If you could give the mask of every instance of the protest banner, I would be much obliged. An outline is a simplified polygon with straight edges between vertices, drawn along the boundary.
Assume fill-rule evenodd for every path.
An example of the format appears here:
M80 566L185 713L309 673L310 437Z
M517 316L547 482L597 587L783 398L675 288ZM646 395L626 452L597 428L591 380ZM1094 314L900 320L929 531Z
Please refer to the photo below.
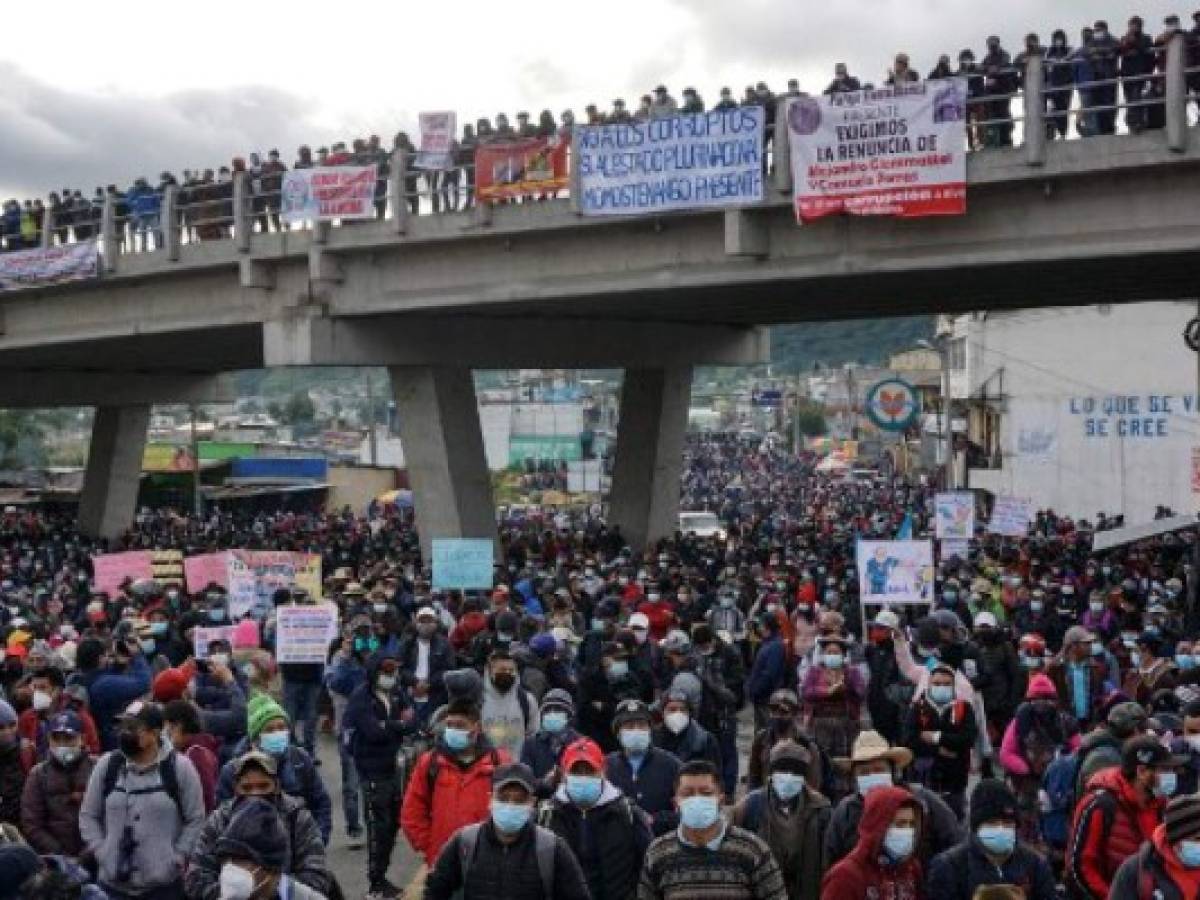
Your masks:
M232 550L229 554L228 581L230 616L236 619L255 611L264 614L273 607L273 593L280 588L302 587L316 600L321 597L321 561L319 556L293 552Z
M494 545L491 539L435 539L432 543L432 585L435 590L445 590L490 589L494 582Z
M966 79L954 78L795 99L787 105L787 123L793 174L794 207L798 220L804 222L837 213L907 217L963 214L966 210Z
M860 595L864 603L880 605L893 605L931 603L933 599L934 571L932 541L859 541L856 550L856 564L860 582Z
M994 502L988 530L994 534L1012 537L1025 537L1032 520L1032 503L1027 499L1004 496L997 496Z
M72 244L11 252L0 254L0 291L45 286L94 278L99 274L98 241L90 240Z
M229 581L229 553L220 552L187 557L184 561L184 568L187 590L191 593L198 593L213 584L227 589Z
M216 626L214 627L195 627L193 634L194 654L197 659L208 659L209 645L215 641L228 641L232 648L235 635L235 626Z
M127 552L92 556L94 590L114 596L127 578L132 581L147 580L153 578L153 554L149 551L131 551Z
M580 182L579 211L591 216L622 215L761 203L764 191L764 142L765 110L757 105L729 110L683 115L626 124L583 126L575 128L574 155Z
M341 166L291 170L283 176L280 217L288 223L358 219L371 219L375 217L374 198L377 176L375 165L363 166Z
M442 170L450 168L453 163L453 147L456 134L456 113L452 111L424 112L419 114L421 143L413 164L414 168L430 170Z
M935 535L940 541L966 541L974 536L975 522L975 497L970 491L936 493L934 500Z
M571 144L555 136L548 138L533 138L479 145L475 154L477 197L483 202L527 196L547 196L569 187L568 151Z
M326 663L330 644L338 634L338 611L336 605L324 603L315 605L295 605L280 607L276 613L276 659L279 664L298 663Z

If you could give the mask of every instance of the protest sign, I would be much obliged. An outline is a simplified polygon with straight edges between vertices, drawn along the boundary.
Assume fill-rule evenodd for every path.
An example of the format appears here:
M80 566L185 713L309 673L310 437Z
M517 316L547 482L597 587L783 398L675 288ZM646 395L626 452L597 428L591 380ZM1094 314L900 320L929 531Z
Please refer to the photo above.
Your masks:
M794 99L787 106L787 123L793 174L794 205L798 220L802 222L837 213L907 217L963 214L966 210L966 79L954 78Z
M90 240L77 243L45 248L40 248L0 254L0 292L31 287L39 287L98 277L98 241Z
M153 554L149 551L132 551L128 552L92 556L94 590L112 595L117 593L121 585L127 578L133 581L148 580L153 577Z
M548 138L533 138L479 145L475 154L477 199L484 202L525 196L547 196L569 187L568 152L570 143L555 136Z
M576 127L574 153L580 177L580 210L585 216L623 215L759 203L763 200L765 109L754 105L731 110L683 115L626 124Z
M175 585L182 584L184 580L183 559L184 559L182 551L174 550L165 550L161 551L153 551L151 560L153 579L161 584L171 584Z
M228 641L232 647L235 634L235 626L220 626L218 627L195 627L193 634L194 654L197 659L207 659L209 654L209 645L215 641Z
M932 542L925 541L858 541L856 553L856 564L860 581L860 595L864 603L888 605L931 603L933 598L934 572Z
M989 525L989 531L994 534L1013 537L1026 537L1032 518L1032 503L1026 499L1004 496L996 496Z
M421 138L421 144L414 161L414 168L433 170L442 170L450 168L453 163L453 145L456 133L456 113L452 111L443 112L424 112L419 115Z
M276 658L278 663L326 663L330 645L338 633L338 612L335 605L322 603L315 605L291 605L278 608L276 615Z
M273 595L277 589L296 586L303 588L315 599L320 599L321 579L321 561L319 556L293 552L229 550L228 584L230 616L236 619L255 611L264 613L273 607Z
M965 540L947 539L939 542L940 556L940 561L945 561L954 558L961 560L967 560L969 551L969 541Z
M205 589L211 583L227 589L229 581L229 553L221 552L187 557L184 561L184 568L187 590L191 593L197 593Z
M291 170L284 175L282 186L281 217L285 222L323 221L355 219L370 219L375 217L374 198L377 177L375 165L365 166L341 166Z
M939 540L962 541L968 540L974 535L975 521L975 499L972 492L963 492L936 493L934 501L935 521L935 535Z
M432 587L439 590L450 589L490 589L494 583L493 541L489 539L434 539L432 543Z

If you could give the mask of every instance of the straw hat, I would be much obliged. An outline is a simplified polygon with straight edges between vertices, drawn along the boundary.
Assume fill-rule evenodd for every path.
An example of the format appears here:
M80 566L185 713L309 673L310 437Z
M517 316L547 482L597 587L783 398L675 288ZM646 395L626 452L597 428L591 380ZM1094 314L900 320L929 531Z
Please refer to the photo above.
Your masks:
M850 771L855 764L870 762L881 759L886 760L898 769L903 769L911 763L913 756L911 751L903 747L892 747L882 735L875 731L863 731L855 740L849 758L835 758L834 763L841 771Z

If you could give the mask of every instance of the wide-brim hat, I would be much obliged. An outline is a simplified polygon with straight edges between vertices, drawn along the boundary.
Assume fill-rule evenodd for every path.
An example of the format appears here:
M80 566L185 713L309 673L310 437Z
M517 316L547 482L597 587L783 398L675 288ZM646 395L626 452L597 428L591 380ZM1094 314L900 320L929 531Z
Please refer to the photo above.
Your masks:
M887 761L897 768L902 769L912 763L913 753L905 747L893 747L880 733L873 731L863 731L856 739L852 747L850 758L838 757L833 760L835 766L843 772L850 772L855 764L870 762L882 759Z

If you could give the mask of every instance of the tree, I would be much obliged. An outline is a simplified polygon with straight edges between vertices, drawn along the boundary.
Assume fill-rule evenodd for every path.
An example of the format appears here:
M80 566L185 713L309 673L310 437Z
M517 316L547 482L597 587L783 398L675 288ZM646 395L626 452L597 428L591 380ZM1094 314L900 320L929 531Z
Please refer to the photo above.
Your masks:
M314 422L316 414L315 406L307 391L296 391L289 398L282 410L285 422L292 425L303 424L310 424Z
M818 437L826 435L828 430L823 406L805 400L796 413L801 434L807 437Z

